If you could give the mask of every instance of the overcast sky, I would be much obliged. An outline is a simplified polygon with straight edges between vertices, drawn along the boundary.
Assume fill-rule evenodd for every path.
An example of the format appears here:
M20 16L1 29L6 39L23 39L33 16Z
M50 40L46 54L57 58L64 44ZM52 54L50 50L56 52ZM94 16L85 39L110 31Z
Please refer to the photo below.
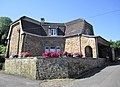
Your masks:
M85 19L88 22L93 25L94 29L95 35L99 35L108 40L109 41L110 39L114 41L119 40L120 40L120 0L1 0L0 3L0 17L2 16L6 16L12 19L12 21L14 21L22 16L27 16L37 20L40 20L41 17L44 17L47 22L59 22L63 23L66 22L79 18Z

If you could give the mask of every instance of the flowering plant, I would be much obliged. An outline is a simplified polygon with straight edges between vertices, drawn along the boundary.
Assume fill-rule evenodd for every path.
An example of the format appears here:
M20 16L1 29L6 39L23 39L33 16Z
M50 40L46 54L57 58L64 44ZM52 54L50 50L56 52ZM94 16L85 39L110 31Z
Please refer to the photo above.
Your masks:
M63 55L64 56L68 57L72 57L73 55L73 53L64 52Z
M46 52L41 55L47 58L50 57L54 58L52 57L60 57L61 55L61 53L59 52Z
M81 52L79 52L81 53L77 52L73 54L73 57L82 57L83 56Z
M26 57L30 56L30 53L28 52L21 52L20 55L20 57Z
M81 52L72 53L66 52L65 53L64 51L63 56L70 57L82 57L83 56Z

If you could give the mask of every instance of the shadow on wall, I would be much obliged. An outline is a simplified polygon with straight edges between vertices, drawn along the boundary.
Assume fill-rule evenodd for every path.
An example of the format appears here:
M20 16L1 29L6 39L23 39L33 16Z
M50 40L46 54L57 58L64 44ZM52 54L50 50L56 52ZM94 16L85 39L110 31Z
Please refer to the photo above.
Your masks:
M104 67L95 68L88 71L84 72L80 75L81 76L75 79L80 79L87 78L93 76L98 73L106 67L107 66L102 66Z
M110 64L108 64L108 65L97 68L95 68L85 72L83 72L79 78L75 78L77 79L86 78L93 76L98 73L102 70L108 66L113 66L120 65L120 60L116 60L118 61L110 62Z

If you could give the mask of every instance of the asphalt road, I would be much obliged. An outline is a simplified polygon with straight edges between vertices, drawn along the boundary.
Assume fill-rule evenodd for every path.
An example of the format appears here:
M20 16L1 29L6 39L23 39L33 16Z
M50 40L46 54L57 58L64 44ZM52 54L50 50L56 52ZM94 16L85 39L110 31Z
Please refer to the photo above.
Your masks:
M34 80L29 80L29 79L16 76L4 74L5 73L0 73L0 87L42 87L39 85L40 81Z
M120 62L119 62L112 64L112 65L107 67L103 69L99 72L94 74L94 75L89 77L89 74L87 78L87 75L86 78L76 80L72 83L67 85L66 87L120 87Z
M80 79L76 79L68 81L69 82L65 81L61 82L60 80L56 80L50 81L45 82L40 80L31 80L24 78L16 76L4 74L5 73L0 73L0 87L120 87L120 62L118 62L113 65L111 65L103 69L94 71L91 73L86 75L82 78ZM55 82L56 81L58 82ZM58 84L60 85L57 85Z

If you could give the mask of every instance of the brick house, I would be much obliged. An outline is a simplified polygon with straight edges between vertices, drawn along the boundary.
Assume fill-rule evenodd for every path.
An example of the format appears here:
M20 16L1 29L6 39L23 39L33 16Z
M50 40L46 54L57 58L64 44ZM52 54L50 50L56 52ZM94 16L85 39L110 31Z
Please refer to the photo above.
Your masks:
M13 22L10 26L9 34L8 35L7 40L8 38L7 51L7 57L8 57L13 54L18 54L21 52L29 52L31 56L40 56L42 53L50 51L59 52L65 52L63 51L72 52L82 52L84 58L85 57L94 57L92 58L104 57L111 56L109 55L110 51L110 43L100 36L94 36L93 26L84 20L83 19L79 19L75 20L65 23L53 23L45 22L45 19L43 18L42 17L40 22L31 18L24 16L19 19Z

